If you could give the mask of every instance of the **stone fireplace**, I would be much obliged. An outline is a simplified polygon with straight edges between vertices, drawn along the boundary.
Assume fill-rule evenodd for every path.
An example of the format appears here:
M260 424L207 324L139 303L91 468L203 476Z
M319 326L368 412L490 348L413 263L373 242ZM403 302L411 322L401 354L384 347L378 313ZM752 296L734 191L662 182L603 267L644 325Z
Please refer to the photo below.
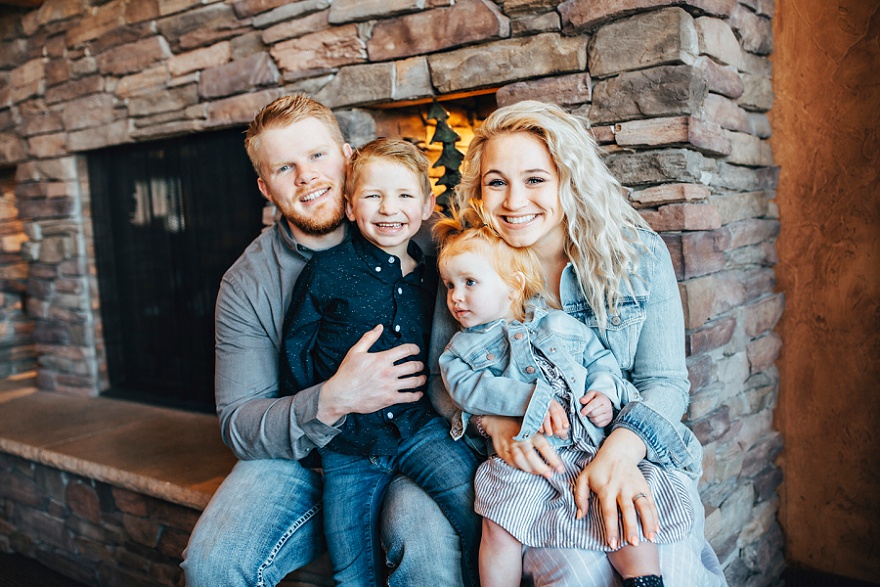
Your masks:
M434 123L425 114L435 100L446 108L464 150L470 130L495 107L530 98L553 102L588 119L612 172L631 190L631 202L663 237L674 259L685 314L692 401L685 419L706 448L701 493L707 514L707 534L732 585L773 585L783 570L782 533L776 519L781 472L774 463L782 441L771 425L779 385L775 362L782 344L773 330L783 311L784 297L775 291L775 241L779 228L773 199L778 173L769 144L773 0L384 0L48 0L0 10L0 163L18 210L3 232L4 307L23 307L32 326L22 325L21 311L4 314L1 332L19 360L17 370L35 369L39 389L79 396L98 396L108 387L87 165L90 151L245 126L262 105L281 95L302 91L334 109L351 143L360 144L380 135L403 136L421 145L435 161L441 148L430 142Z

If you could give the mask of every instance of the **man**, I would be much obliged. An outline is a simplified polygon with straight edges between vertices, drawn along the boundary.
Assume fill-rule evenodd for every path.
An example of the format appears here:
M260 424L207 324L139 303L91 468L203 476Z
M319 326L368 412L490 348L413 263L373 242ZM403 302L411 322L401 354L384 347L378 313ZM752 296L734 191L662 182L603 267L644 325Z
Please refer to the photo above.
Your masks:
M240 459L206 508L192 534L182 562L188 587L222 587L275 585L291 571L311 561L323 552L320 475L297 462L315 448L326 445L337 433L347 414L373 412L397 403L418 401L422 394L405 391L426 385L421 361L398 362L419 352L415 345L403 345L378 353L367 352L380 333L370 330L347 353L334 377L292 396L278 397L278 368L283 322L295 281L313 251L330 248L346 239L342 190L346 160L352 154L330 109L303 96L287 96L270 103L257 115L246 132L245 147L257 173L260 192L275 205L283 218L256 238L224 276L217 299L215 389L223 440ZM391 585L461 585L459 539L435 503L408 479L399 476L391 485L383 511L382 539L386 549Z

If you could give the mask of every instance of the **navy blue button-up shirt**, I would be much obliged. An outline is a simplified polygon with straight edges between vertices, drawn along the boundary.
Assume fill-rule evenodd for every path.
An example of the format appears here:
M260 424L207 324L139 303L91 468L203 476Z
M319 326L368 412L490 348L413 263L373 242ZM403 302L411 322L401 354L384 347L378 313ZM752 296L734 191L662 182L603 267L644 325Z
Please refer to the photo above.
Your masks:
M400 259L383 251L362 237L355 228L350 239L331 249L314 254L298 278L284 323L280 374L282 395L291 395L333 375L348 351L363 334L379 324L384 326L382 335L369 351L378 352L406 343L417 344L421 352L407 360L420 360L426 365L432 318L438 282L435 260L424 255L418 245L410 241L407 252L418 264L408 275L402 275ZM354 455L395 455L399 439L409 437L436 415L426 394L417 402L394 405L370 414L348 414L341 426L341 432L326 447L331 450ZM363 373L364 378L370 378L371 373Z

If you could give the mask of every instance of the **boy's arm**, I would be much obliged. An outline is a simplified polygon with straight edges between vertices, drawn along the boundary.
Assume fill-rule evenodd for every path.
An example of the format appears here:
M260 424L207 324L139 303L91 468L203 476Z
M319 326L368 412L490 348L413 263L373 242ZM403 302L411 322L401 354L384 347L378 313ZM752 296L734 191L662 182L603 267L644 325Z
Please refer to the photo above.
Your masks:
M631 399L632 393L631 389L624 380L618 363L612 352L604 347L599 339L591 329L578 321L586 341L581 363L588 370L584 390L585 395L590 391L597 391L608 397L616 410L620 410Z
M308 388L316 383L315 367L312 354L316 341L322 317L322 311L316 295L320 290L314 262L307 263L295 284L282 327L281 349L279 357L279 393L283 396L295 395L299 390Z

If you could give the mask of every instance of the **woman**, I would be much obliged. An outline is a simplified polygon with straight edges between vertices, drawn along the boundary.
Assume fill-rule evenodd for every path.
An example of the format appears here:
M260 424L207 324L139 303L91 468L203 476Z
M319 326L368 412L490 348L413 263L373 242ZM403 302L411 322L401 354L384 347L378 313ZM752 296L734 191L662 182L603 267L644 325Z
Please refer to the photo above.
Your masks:
M592 137L581 121L556 106L528 101L498 109L483 123L470 144L456 198L461 207L472 198L481 199L498 234L513 247L532 247L544 266L548 289L566 312L592 327L642 400L629 403L615 419L611 433L577 479L575 491L579 507L586 508L589 499L598 498L610 548L652 537L657 527L657 511L653 496L637 465L644 457L682 476L691 492L697 520L689 537L678 543L659 546L660 563L666 586L709 587L726 584L715 555L703 536L703 513L696 487L701 470L702 449L694 435L679 422L688 402L689 385L685 363L683 319L680 298L669 254L659 236L652 231L622 196L623 188L602 163ZM603 551L525 548L524 576L538 585L620 586ZM548 475L562 466L546 438L539 434L518 442L513 440L521 428L518 419L486 416L480 420L480 432L489 436L496 453L510 465L534 474ZM452 327L439 328L435 319L435 340L449 340ZM452 430L462 434L463 418ZM617 530L621 519L623 536Z

